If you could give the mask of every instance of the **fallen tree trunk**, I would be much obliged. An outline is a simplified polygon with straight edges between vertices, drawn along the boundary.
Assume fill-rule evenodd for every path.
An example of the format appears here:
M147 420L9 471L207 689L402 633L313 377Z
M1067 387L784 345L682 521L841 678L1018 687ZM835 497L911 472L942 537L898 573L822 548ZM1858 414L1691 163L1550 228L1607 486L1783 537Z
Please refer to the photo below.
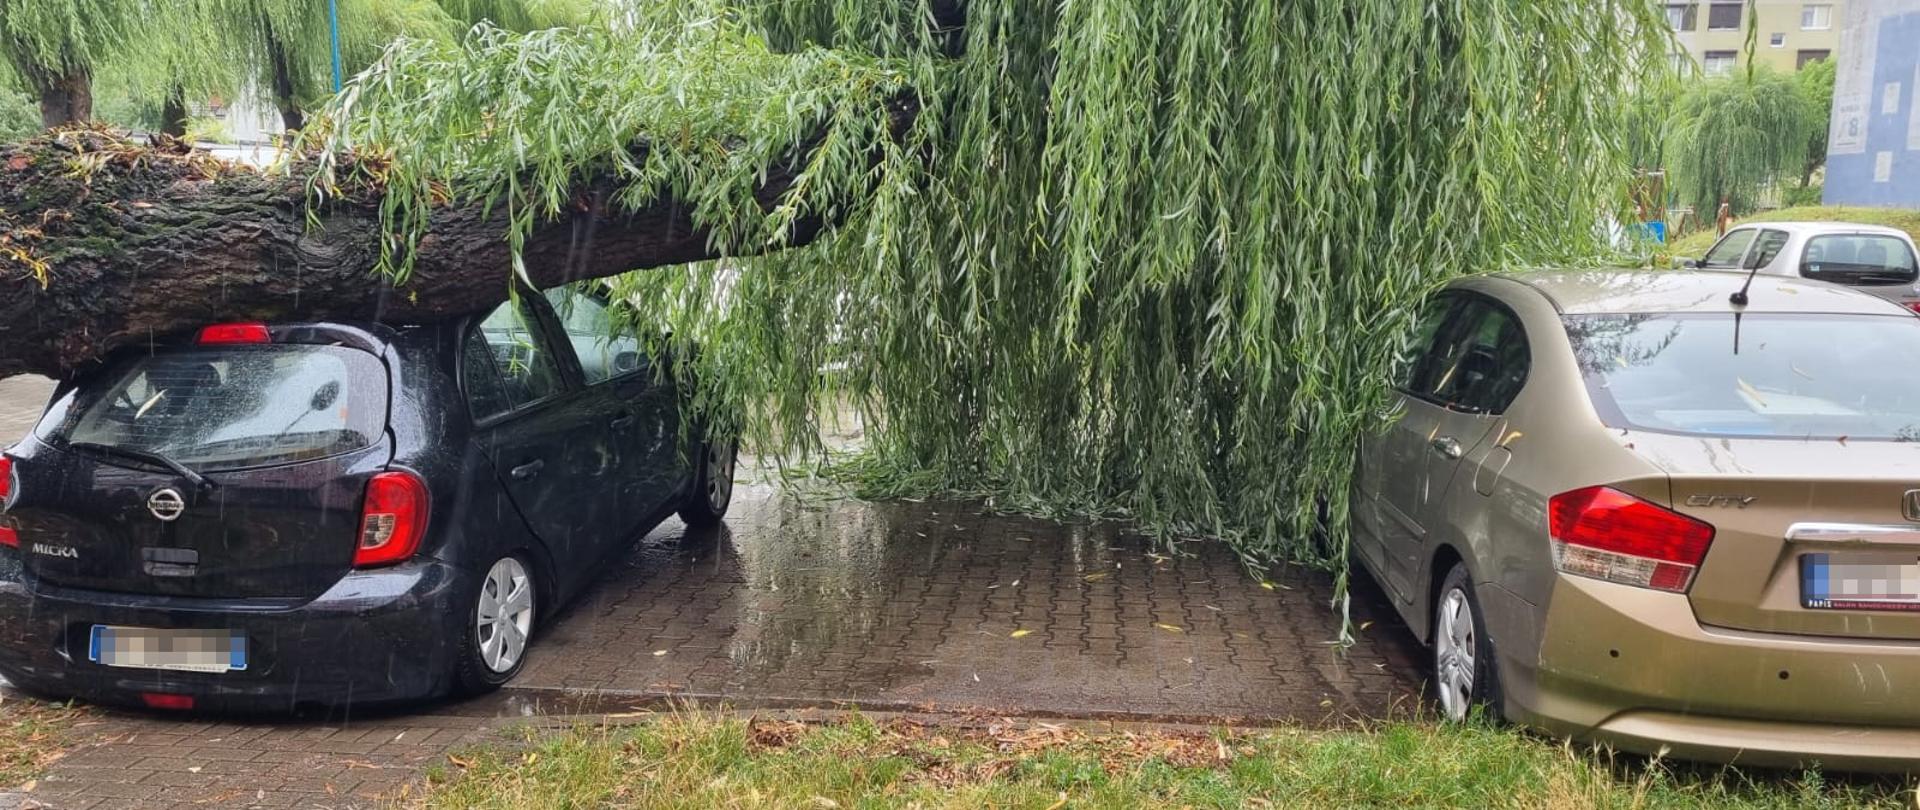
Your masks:
M350 195L309 213L302 171L274 177L224 164L202 152L135 144L98 131L76 130L0 148L0 378L25 373L59 377L115 349L221 320L357 319L416 322L483 310L506 300L512 275L504 205L486 213L477 205L446 205L433 213L431 227L415 253L411 276L398 287L375 273L382 231L378 194ZM577 190L570 215L538 224L527 237L523 254L528 276L539 287L716 257L724 250L671 198L630 213L609 205L611 183L585 182ZM755 195L765 211L788 189L805 145L792 160L769 171ZM783 247L807 244L825 226L818 220L801 222Z

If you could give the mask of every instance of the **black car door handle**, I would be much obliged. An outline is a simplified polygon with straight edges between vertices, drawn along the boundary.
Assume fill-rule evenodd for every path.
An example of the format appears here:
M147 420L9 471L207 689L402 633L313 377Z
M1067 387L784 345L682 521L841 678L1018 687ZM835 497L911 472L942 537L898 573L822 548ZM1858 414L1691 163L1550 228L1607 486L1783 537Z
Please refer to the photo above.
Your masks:
M630 411L624 411L617 414L610 422L611 427L618 429L625 428L635 423L636 416Z
M537 460L515 467L510 472L510 477L515 480L528 480L538 475L544 467L544 460Z

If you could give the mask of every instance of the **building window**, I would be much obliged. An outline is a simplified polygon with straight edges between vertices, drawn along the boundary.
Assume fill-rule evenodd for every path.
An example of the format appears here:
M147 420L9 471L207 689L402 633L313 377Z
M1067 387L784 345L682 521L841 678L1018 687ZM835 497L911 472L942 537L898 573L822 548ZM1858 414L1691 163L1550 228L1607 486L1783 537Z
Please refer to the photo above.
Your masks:
M1831 54L1830 50L1822 49L1816 50L1801 50L1797 52L1796 69L1804 68L1809 64L1813 62L1826 60L1830 58Z
M1802 30L1829 30L1832 25L1832 4L1808 4L1803 6L1802 15Z
M1770 38L1770 46L1776 48L1784 47L1785 43L1785 33L1773 33Z
M1707 51L1703 56L1702 65L1704 73L1708 76L1726 76L1732 74L1736 66L1737 56L1737 51L1726 50L1728 51Z
M1743 7L1743 3L1728 3L1721 2L1711 4L1707 26L1708 30L1739 30L1741 26Z
M1670 65L1674 74L1682 76L1692 75L1696 64L1690 54L1683 52L1669 53Z
M1684 32L1692 31L1697 24L1698 3L1670 3L1665 6L1668 23L1675 31Z

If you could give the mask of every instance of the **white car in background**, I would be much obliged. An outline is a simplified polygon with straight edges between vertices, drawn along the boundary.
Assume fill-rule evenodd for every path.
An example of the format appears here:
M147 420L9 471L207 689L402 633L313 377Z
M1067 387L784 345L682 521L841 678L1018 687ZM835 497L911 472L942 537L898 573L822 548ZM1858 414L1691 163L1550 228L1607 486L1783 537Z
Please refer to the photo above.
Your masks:
M1764 275L1795 276L1847 285L1898 303L1908 309L1920 313L1920 254L1911 238L1899 229L1845 222L1755 222L1729 230L1701 259L1686 258L1675 261L1681 267L1732 270L1755 270Z

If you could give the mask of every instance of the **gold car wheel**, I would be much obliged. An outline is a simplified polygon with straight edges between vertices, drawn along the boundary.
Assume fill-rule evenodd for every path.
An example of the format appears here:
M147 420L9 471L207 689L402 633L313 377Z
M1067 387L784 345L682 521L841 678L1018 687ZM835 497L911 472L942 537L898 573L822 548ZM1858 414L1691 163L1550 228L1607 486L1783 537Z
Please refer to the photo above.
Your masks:
M1441 707L1445 719L1458 722L1466 719L1475 698L1475 688L1477 639L1473 611L1466 593L1460 586L1447 589L1439 603L1435 637L1435 672Z

